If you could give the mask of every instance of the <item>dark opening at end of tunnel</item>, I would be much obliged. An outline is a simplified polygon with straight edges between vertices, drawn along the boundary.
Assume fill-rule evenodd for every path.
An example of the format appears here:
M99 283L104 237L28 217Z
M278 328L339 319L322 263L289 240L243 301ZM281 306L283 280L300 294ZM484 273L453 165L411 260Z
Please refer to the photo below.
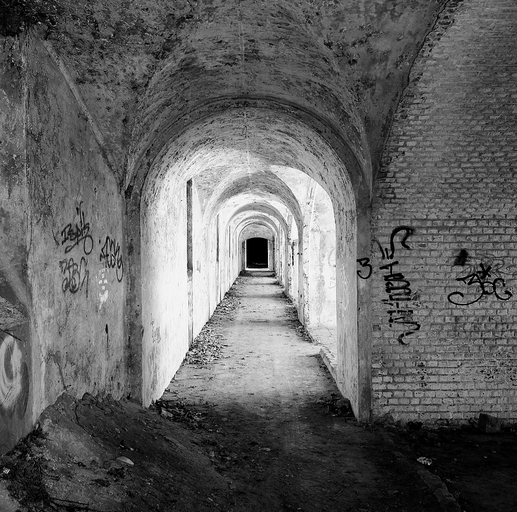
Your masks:
M251 269L258 268L268 268L268 242L266 238L248 238L246 245L246 266Z

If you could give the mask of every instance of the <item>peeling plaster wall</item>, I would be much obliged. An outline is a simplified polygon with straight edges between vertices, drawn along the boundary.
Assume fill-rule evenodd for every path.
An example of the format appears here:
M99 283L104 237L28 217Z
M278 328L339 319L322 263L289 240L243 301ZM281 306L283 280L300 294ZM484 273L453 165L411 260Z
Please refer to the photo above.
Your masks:
M80 397L86 392L94 394L108 393L120 398L127 388L128 372L124 319L125 281L125 247L122 216L123 202L116 183L88 117L74 93L72 84L67 81L56 62L38 40L32 39L28 51L27 148L30 206L29 272L33 305L32 314L33 324L32 341L34 348L33 372L35 415L65 391Z
M27 189L25 145L25 117L26 65L24 41L8 38L1 40L0 53L0 156L0 455L11 448L19 437L27 433L32 426L33 410L32 398L33 385L30 379L34 349L30 334L30 316L31 306L27 270L28 204Z
M142 308L144 329L142 340L142 374L143 404L147 405L161 395L181 363L188 348L189 339L188 330L187 243L187 213L185 183L174 183L170 176L166 176L160 186L152 190L149 186L144 192L141 224L142 240Z
M514 0L456 0L449 3L433 32L429 35L412 72L410 82L397 111L385 152L374 211L375 227L372 259L358 269L364 276L372 271L374 339L373 359L374 409L377 416L387 414L407 420L464 422L482 412L491 413L505 420L517 420L517 345L516 341L517 259L515 231L517 184L517 5Z
M334 214L330 198L318 184L315 187L307 229L309 239L308 256L308 266L309 296L308 301L310 305L309 325L313 328L324 327L331 331L336 331L336 248L336 232Z
M193 298L193 336L199 333L211 314L208 296L205 292L209 287L209 280L207 260L208 256L207 245L208 238L205 224L204 224L202 211L197 189L194 180L193 195Z
M0 153L0 237L0 452L4 452L31 428L41 411L65 391L74 395L109 393L118 398L127 390L128 366L124 318L125 284L125 248L123 228L123 202L98 135L73 83L69 81L64 65L55 55L51 55L40 41L30 35L16 40L2 40L0 87L2 146Z

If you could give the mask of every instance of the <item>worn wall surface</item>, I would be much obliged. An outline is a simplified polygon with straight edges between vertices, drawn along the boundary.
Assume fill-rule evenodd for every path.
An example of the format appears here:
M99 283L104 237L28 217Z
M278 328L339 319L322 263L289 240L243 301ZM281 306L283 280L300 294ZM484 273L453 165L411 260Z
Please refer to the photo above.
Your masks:
M125 284L125 242L123 228L123 201L91 119L61 62L50 54L40 41L32 39L28 48L27 155L30 207L29 215L28 266L32 299L32 323L34 410L35 415L65 391L79 397L86 392L94 394L110 393L119 398L127 388L128 374L124 314Z
M26 66L23 41L9 38L2 41L0 48L0 252L0 453L7 451L21 435L25 434L32 425L32 384L29 379L32 366L32 341L30 337L30 317L31 303L27 272L27 259L28 207L25 150L25 116Z
M142 343L142 401L146 405L159 397L181 363L188 348L189 338L188 333L187 238L187 212L185 186L183 183L175 183L169 178L159 184L157 194L152 202L148 202L149 192L144 193L142 216L142 255L141 262L143 330Z
M517 246L515 240L517 177L515 166L517 152L517 4L512 0L450 2L434 30L429 36L412 71L409 84L397 111L385 152L382 170L378 180L372 261L362 261L359 270L364 278L372 273L374 320L373 378L375 395L374 410L377 415L389 414L404 419L464 421L482 412L488 412L507 420L517 419Z

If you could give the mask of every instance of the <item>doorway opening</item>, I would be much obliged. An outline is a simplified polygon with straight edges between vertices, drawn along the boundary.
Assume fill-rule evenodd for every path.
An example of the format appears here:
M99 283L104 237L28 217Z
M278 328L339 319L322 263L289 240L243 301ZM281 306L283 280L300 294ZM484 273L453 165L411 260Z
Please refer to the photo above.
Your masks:
M246 241L246 267L250 269L269 269L268 254L268 240L264 238L260 238L251 238Z

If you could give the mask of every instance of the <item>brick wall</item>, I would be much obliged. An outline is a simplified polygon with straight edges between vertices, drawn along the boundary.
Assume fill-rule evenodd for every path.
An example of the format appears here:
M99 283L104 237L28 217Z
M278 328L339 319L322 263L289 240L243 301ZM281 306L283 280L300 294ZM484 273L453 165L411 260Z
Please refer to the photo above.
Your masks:
M394 419L463 422L485 411L507 420L517 420L517 220L517 2L513 0L466 0L449 2L428 37L413 67L409 84L398 107L384 153L382 168L377 180L373 220L374 238L370 262L359 262L359 275L365 277L373 270L373 383L375 415L393 414Z

